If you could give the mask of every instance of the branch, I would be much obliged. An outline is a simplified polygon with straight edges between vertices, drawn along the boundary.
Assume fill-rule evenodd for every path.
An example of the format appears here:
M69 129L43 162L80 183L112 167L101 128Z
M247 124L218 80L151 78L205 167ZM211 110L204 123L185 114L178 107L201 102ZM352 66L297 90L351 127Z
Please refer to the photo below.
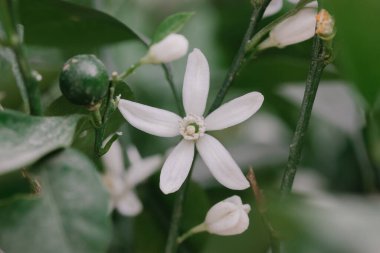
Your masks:
M319 84L324 68L327 66L331 59L331 53L325 46L325 42L321 40L318 36L314 37L312 52L312 58L306 82L306 85L300 113L290 148L288 160L283 176L281 186L281 191L285 196L291 191L296 172L300 161L303 144L308 126L314 102Z
M215 99L212 104L208 114L213 111L221 105L226 94L229 88L232 84L240 70L243 64L246 52L246 48L252 36L256 31L259 23L264 13L266 8L271 0L262 0L261 4L257 4L253 10L248 27L242 41L239 49L227 74L221 87Z
M21 73L21 76L27 92L29 106L30 108L30 113L33 115L42 115L42 111L40 95L38 88L38 80L33 74L32 70L27 60L22 43L21 39L18 34L16 27L16 23L12 1L8 0L0 0L0 7L2 19L1 19L5 32L7 36L7 43L4 44L7 45L11 48L15 55L17 64Z

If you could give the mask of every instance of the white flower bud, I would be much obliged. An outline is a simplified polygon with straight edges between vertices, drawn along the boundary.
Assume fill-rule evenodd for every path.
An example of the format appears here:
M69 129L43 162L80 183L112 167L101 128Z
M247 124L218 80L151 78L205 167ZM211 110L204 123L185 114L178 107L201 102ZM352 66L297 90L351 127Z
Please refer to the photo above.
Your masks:
M248 227L249 223L249 219L248 214L250 210L250 205L246 204L242 204L242 200L237 196L235 195L220 202L214 205L208 212L204 223L208 232L213 234L222 235L234 235L239 234L245 231Z
M156 64L167 63L178 59L182 57L187 53L188 47L188 41L183 35L177 34L170 34L163 39L157 43L153 44L149 49L148 53L141 60L142 63L149 64Z
M271 16L278 13L282 8L283 4L283 0L271 0L270 4L267 7L263 15L264 18L267 17Z
M315 33L316 19L317 10L314 8L303 8L296 14L286 19L274 27L270 33L268 38L261 43L258 47L260 51L261 50L271 47L277 47L282 48L286 46L302 42L309 39L313 37Z

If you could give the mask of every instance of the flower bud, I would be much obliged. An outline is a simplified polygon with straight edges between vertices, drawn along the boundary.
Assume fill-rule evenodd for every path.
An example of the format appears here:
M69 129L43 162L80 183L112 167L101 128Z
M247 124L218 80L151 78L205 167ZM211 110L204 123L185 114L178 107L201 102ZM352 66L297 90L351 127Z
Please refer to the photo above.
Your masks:
M214 205L208 212L204 223L208 232L213 234L222 235L234 235L239 234L243 232L248 228L249 222L248 212L251 210L250 205L246 204L242 204L241 198L235 195L220 202Z
M305 5L305 7L311 7L318 8L318 1L313 1ZM298 4L300 0L289 0L287 1L294 4Z
M183 35L177 34L170 34L163 39L157 43L153 44L149 49L148 53L141 60L142 63L149 64L156 64L167 63L176 60L180 58L186 54L188 49L188 41Z
M282 8L283 4L283 0L271 0L271 1L267 7L263 15L263 17L266 17L271 16L279 12Z
M302 9L296 14L286 19L280 23L275 26L270 33L268 38L261 43L258 47L260 51L261 50L271 47L277 47L282 48L286 46L302 42L309 39L313 37L315 33L316 19L317 10L315 8L311 8L307 7Z
M316 33L321 39L326 40L331 40L335 35L335 21L334 19L327 10L323 9L317 14L316 19Z

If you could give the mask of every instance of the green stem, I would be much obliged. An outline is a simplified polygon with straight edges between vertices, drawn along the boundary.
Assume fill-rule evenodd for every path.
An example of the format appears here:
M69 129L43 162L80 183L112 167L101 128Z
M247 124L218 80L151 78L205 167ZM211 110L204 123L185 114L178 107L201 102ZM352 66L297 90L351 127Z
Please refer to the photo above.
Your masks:
M127 70L122 73L117 77L119 80L123 80L124 79L130 75L133 74L135 70L143 64L141 61L138 62L130 66Z
M116 83L119 77L118 77L116 73L112 75L112 79L110 83L108 94L106 101L106 105L102 116L99 108L94 111L95 121L97 125L95 128L95 144L94 146L95 154L98 158L99 157L106 153L109 148L107 145L104 149L102 148L106 126L106 124L110 116L115 109L115 106L113 105L114 101L114 95ZM113 138L117 138L118 135L114 135ZM116 140L114 139L111 143L112 145L112 142Z
M177 245L177 240L179 227L181 220L183 211L183 206L185 199L186 193L188 189L190 181L191 181L191 176L197 155L197 152L195 151L193 162L188 176L186 180L178 192L176 198L172 215L170 226L169 233L165 250L165 253L175 253L177 249L178 243Z
M162 67L164 71L166 80L168 81L170 88L174 97L179 114L184 116L184 109L180 98L176 90L174 81L173 80L173 76L171 66L168 64L162 64Z
M212 104L210 109L208 113L210 113L221 105L226 94L229 88L233 82L236 76L240 70L243 64L246 53L246 48L249 41L252 36L256 31L259 23L264 13L266 8L271 0L262 0L261 5L257 4L253 10L248 27L242 41L239 49L228 72L220 89L215 99Z
M16 57L16 61L20 71L27 93L30 112L33 115L42 115L42 111L40 95L38 88L38 81L33 75L32 70L26 58L25 52L20 38L17 32L15 19L13 2L10 0L0 0L0 5L2 20L3 27L5 32L7 36L7 43L4 44L8 45L12 49Z
M188 231L179 237L177 239L177 244L180 244L188 238L193 235L197 233L203 232L206 231L206 225L203 223L200 224L192 228Z
M317 36L314 37L312 52L312 58L306 82L306 85L300 113L290 148L288 160L283 176L281 186L281 191L285 196L291 191L296 172L297 172L297 167L300 161L303 144L308 126L314 102L321 77L324 69L329 62L331 56L328 50L326 50L324 42Z
M281 16L264 27L254 35L250 41L246 45L245 49L247 53L250 52L254 51L257 46L261 41L275 26L291 16L295 15L298 11L302 9L305 5L313 1L314 0L303 0L298 3L293 9Z

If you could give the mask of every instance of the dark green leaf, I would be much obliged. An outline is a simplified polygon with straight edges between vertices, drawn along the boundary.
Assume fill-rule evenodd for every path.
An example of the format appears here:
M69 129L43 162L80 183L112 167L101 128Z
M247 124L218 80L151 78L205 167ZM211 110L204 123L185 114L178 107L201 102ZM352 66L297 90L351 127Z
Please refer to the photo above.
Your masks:
M32 163L45 155L58 148L68 146L71 144L77 123L81 116L75 115L64 117L35 117L26 115L18 112L6 110L0 112L0 174L23 167Z
M85 157L76 151L69 149L53 155L47 159L36 164L29 173L39 182L40 192L32 196L20 196L0 202L0 245L5 252L14 253L26 252L31 253L71 253L75 252L86 253L98 253L105 252L110 239L111 226L108 217L108 197L104 190L94 167Z
M180 12L182 13L177 13L172 15L168 17L163 21L161 23L158 27L153 37L152 44L156 43L160 41L168 35L172 33L175 33L181 30L186 23L194 14L193 12Z
M102 12L82 6L58 0L20 0L19 7L20 15L20 21L25 27L24 31L25 41L28 44L66 48L84 48L86 49L107 44L133 39L138 39L133 30L114 18Z
M380 86L380 73L379 69L380 49L380 33L377 32L378 30L380 7L380 1L367 0L359 1L352 1L348 5L346 0L333 0L329 1L324 1L336 19L337 28L336 49L337 59L342 66L346 77L352 80L370 105L374 103L379 94Z

